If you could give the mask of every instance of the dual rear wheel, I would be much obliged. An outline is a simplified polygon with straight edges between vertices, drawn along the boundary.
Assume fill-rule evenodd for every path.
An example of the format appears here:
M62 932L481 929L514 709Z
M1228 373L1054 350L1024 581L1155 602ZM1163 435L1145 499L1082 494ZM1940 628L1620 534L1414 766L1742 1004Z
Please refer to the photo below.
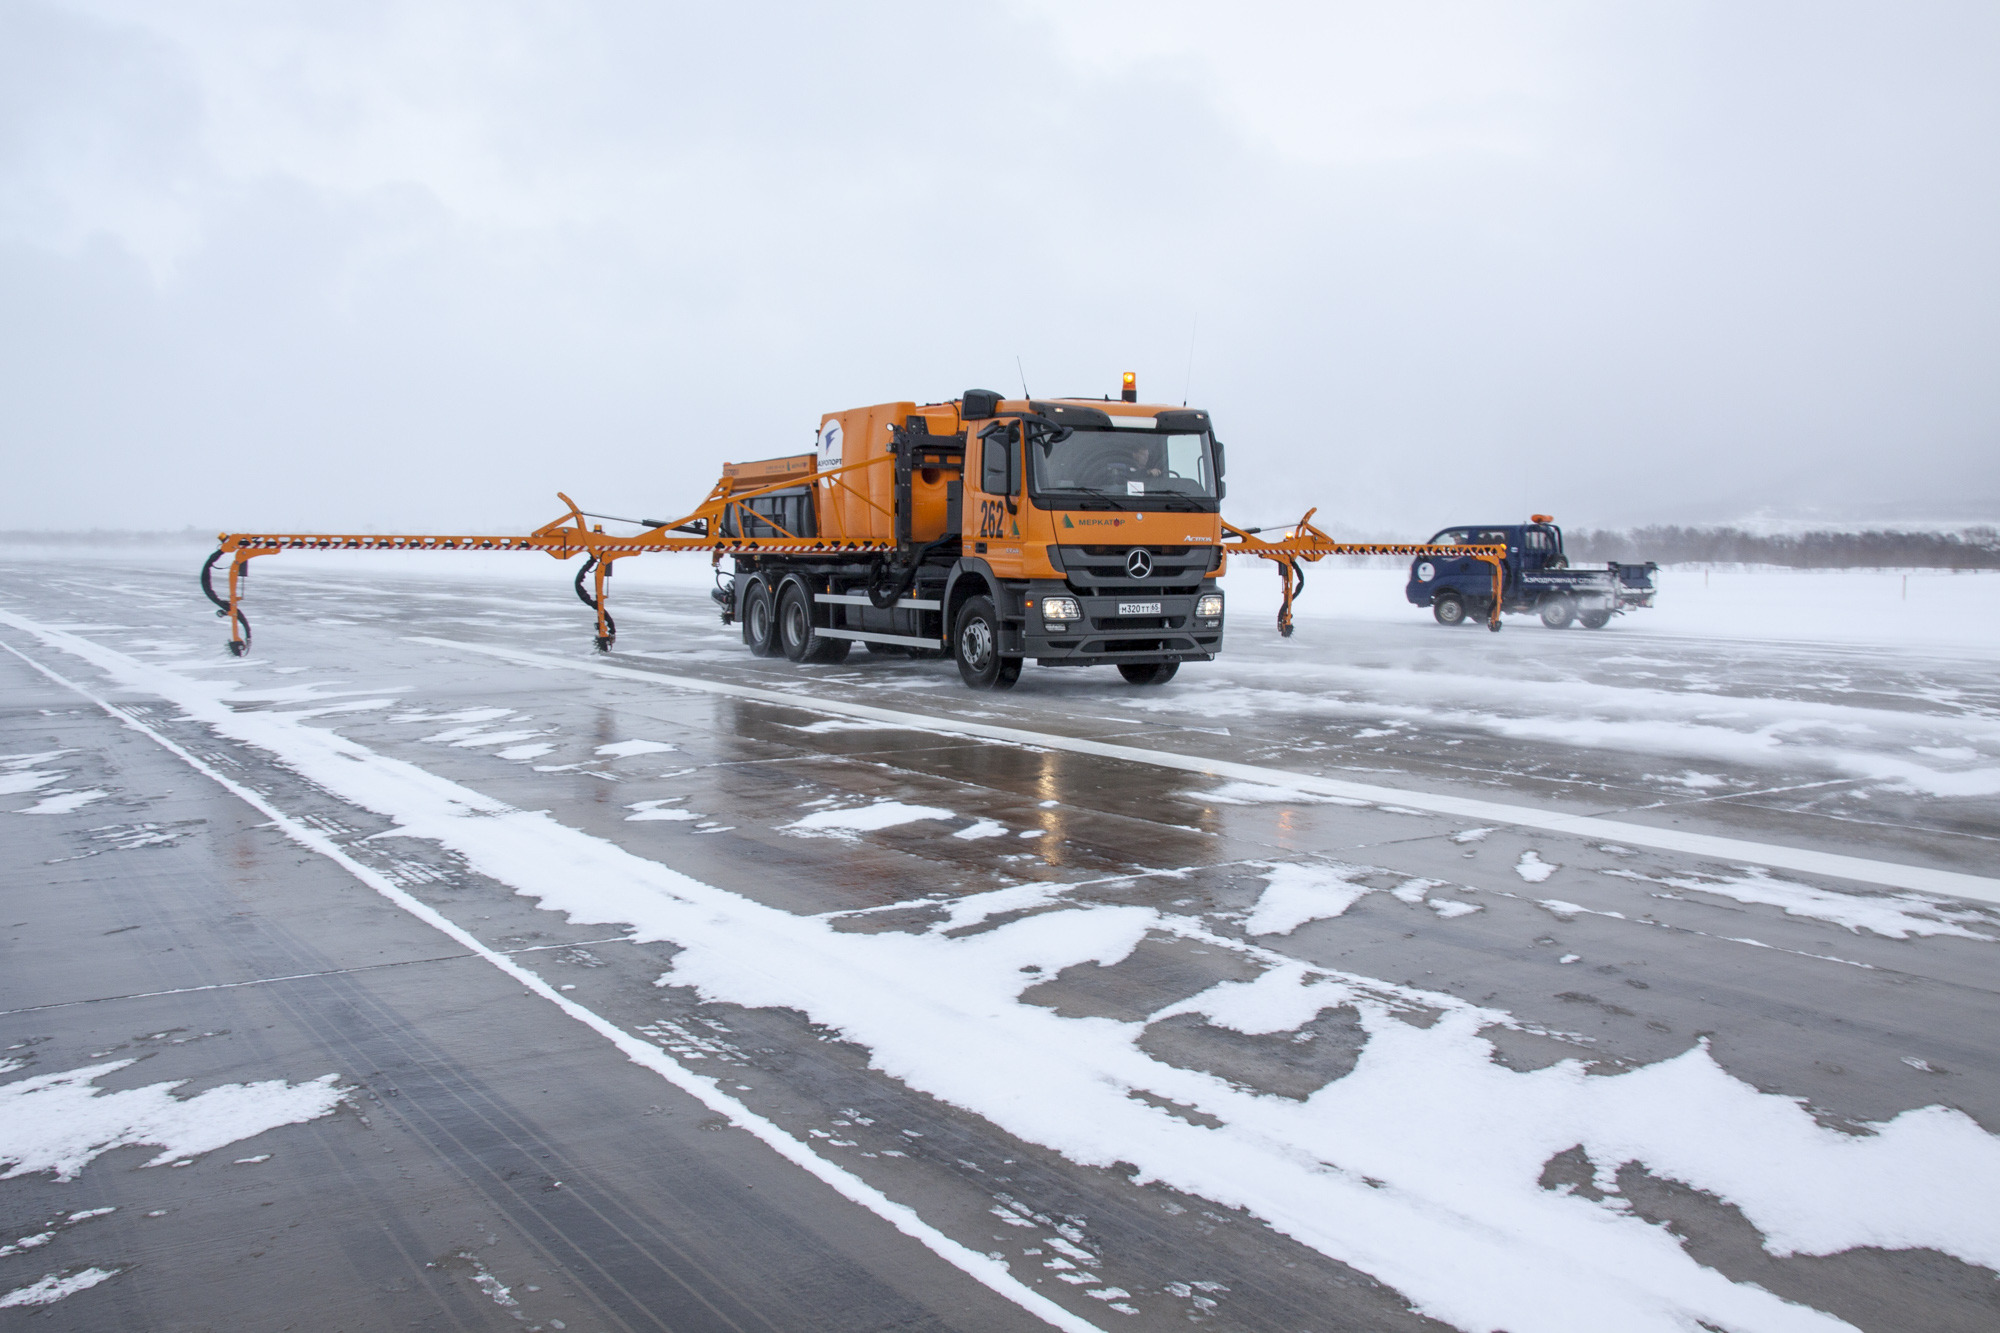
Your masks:
M754 656L771 657L782 655L794 663L834 663L845 659L852 645L848 640L819 637L814 634L809 591L799 582L786 582L774 596L769 584L757 577L745 591L741 633Z

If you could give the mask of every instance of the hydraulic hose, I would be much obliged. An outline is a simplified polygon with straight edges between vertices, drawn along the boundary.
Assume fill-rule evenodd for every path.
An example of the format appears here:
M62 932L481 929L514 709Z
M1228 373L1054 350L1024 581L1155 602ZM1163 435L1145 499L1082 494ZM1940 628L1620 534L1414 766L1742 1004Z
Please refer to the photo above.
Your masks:
M955 534L937 540L918 549L909 566L892 585L885 587L871 579L866 589L871 604L877 609L889 610L905 596L915 581L923 562L931 552L955 539Z
M216 613L218 618L228 619L230 615L230 606L228 601L216 593L212 585L212 570L227 552L219 548L205 562L200 573L200 585L206 596L218 609ZM238 608L234 614L241 631L240 643L233 635L230 641L230 651L240 656L247 648L251 640L251 627L246 615ZM246 562L241 577L247 577L248 567Z
M599 609L598 603L585 588L585 579L597 565L597 557L591 555L578 571L574 583L575 591L579 599L588 607L595 611ZM607 609L603 614L607 636L615 638L617 632L615 622Z

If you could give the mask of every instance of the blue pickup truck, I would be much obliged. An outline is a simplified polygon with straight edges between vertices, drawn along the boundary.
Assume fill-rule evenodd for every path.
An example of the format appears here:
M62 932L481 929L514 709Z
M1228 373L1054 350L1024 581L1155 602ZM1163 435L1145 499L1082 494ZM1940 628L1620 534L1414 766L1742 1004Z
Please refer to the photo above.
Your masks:
M1562 532L1548 515L1533 515L1527 524L1462 526L1445 529L1429 540L1429 546L1505 546L1500 612L1538 615L1547 627L1561 629L1577 622L1597 630L1630 607L1653 605L1655 563L1572 567L1564 554ZM1485 619L1497 630L1500 621L1494 616L1492 567L1474 558L1430 555L1413 560L1405 595L1412 604L1431 607L1438 623L1450 626Z

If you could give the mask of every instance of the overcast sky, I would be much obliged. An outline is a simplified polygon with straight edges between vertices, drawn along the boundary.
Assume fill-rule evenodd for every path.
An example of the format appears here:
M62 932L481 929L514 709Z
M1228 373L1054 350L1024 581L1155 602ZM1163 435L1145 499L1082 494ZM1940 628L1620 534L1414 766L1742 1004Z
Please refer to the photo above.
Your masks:
M1143 397L1207 406L1230 447L1232 518L1273 522L1315 503L1341 532L1408 535L1547 509L1572 526L1774 518L2000 520L2000 4L1982 2L1197 4L1037 0L982 4L326 3L0 3L0 528L508 530L554 517L558 488L607 513L684 512L705 494L721 461L804 451L824 410L984 387L1039 395L1115 393L1120 371L1136 370Z

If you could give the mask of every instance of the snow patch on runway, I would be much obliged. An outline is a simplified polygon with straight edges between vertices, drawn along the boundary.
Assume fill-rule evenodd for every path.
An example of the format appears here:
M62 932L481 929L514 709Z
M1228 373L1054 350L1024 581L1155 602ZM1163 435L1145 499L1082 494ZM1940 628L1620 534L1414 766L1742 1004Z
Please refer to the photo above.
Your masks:
M1340 916L1356 902L1374 890L1354 880L1369 871L1366 867L1332 864L1286 864L1272 867L1264 876L1267 885L1243 926L1249 935L1287 935L1308 922Z
M1912 892L1877 894L1835 892L1781 879L1752 868L1734 877L1649 876L1621 869L1611 869L1600 872L1618 878L1653 883L1683 891L1726 897L1742 903L1780 907L1788 915L1824 920L1855 933L1866 931L1897 940L1917 936L1953 936L1990 942L2000 938L2000 921L1992 914ZM1988 934L1969 927L1983 926Z
M792 823L781 826L783 831L806 835L839 835L875 831L923 820L954 820L959 817L952 811L936 807L912 805L885 799L868 805L820 810Z
M1485 1029L1524 1026L1508 1014L1441 993L1301 963L1215 935L1198 919L1138 905L1070 905L1046 884L997 891L1045 908L1014 919L989 893L973 926L856 933L710 886L535 812L523 811L282 713L229 708L230 686L194 681L76 639L45 635L137 687L165 696L224 735L263 749L341 798L394 819L398 836L430 839L577 924L629 925L635 939L679 946L660 984L690 987L710 1002L795 1010L868 1051L876 1070L1082 1164L1121 1171L1254 1214L1276 1229L1401 1291L1421 1312L1463 1329L1542 1333L1682 1333L1700 1321L1745 1333L1847 1329L1847 1324L1700 1265L1672 1234L1621 1206L1540 1187L1548 1160L1578 1148L1605 1179L1629 1161L1738 1207L1774 1254L1829 1254L1861 1246L1932 1249L2000 1269L2000 1143L1958 1110L1924 1106L1851 1135L1820 1125L1797 1099L1764 1093L1727 1073L1703 1043L1660 1063L1599 1075L1573 1060L1525 1073L1498 1063ZM1024 989L1076 965L1115 966L1157 932L1249 952L1264 968L1251 982L1225 982L1149 1017L1192 1012L1237 1030L1289 1031L1334 1005L1353 1010L1364 1041L1353 1069L1302 1100L1261 1094L1215 1075L1163 1063L1137 1045L1148 1023L1069 1017L1021 999ZM853 831L955 815L930 807L881 802L811 814L797 824ZM1132 1097L1137 1090L1195 1110L1217 1123L1206 1129Z
M626 817L626 822L667 821L693 821L703 818L701 814L682 808L669 808L673 802L686 799L685 796L644 801L631 804L625 808L634 812Z
M37 815L67 814L111 795L110 791L101 788L76 791L53 793L45 797L34 805L20 810L15 813Z
M185 1100L171 1095L186 1079L108 1093L91 1085L97 1080L137 1062L125 1059L16 1080L0 1086L0 1164L8 1165L0 1180L48 1171L58 1181L71 1180L96 1157L119 1146L153 1145L163 1150L143 1166L173 1165L282 1125L305 1122L332 1113L342 1098L335 1073L295 1085L282 1080L222 1085Z
M595 753L600 756L617 757L630 757L645 754L672 752L678 748L670 743L639 739L635 739L596 746Z
M1516 874L1523 880L1530 883L1541 883L1547 881L1561 866L1543 861L1536 851L1531 849L1523 852L1514 868Z
M64 771L42 771L29 770L6 773L0 776L0 795L11 795L35 792L48 785L58 781L67 775Z
M1560 680L1562 708L1551 710L1551 681L1460 671L1315 663L1302 689L1299 665L1240 662L1228 666L1230 683L1127 700L1124 707L1193 718L1282 716L1310 726L1418 727L1432 733L1475 732L1506 739L1786 770L1806 769L1879 783L1932 797L1974 797L2000 794L2000 728L1991 715L1896 711L1824 700L1759 697L1717 698L1690 680L1682 690L1606 684L1574 678ZM1657 780L1679 790L1713 791L1724 779L1693 769Z
M1202 799L1214 803L1230 805L1284 804L1329 804L1358 807L1369 805L1367 801L1324 794L1306 792L1295 788L1241 781L1230 781L1203 794Z
M122 1269L103 1269L91 1266L69 1274L51 1273L34 1283L0 1294L0 1309L50 1305L116 1276Z

